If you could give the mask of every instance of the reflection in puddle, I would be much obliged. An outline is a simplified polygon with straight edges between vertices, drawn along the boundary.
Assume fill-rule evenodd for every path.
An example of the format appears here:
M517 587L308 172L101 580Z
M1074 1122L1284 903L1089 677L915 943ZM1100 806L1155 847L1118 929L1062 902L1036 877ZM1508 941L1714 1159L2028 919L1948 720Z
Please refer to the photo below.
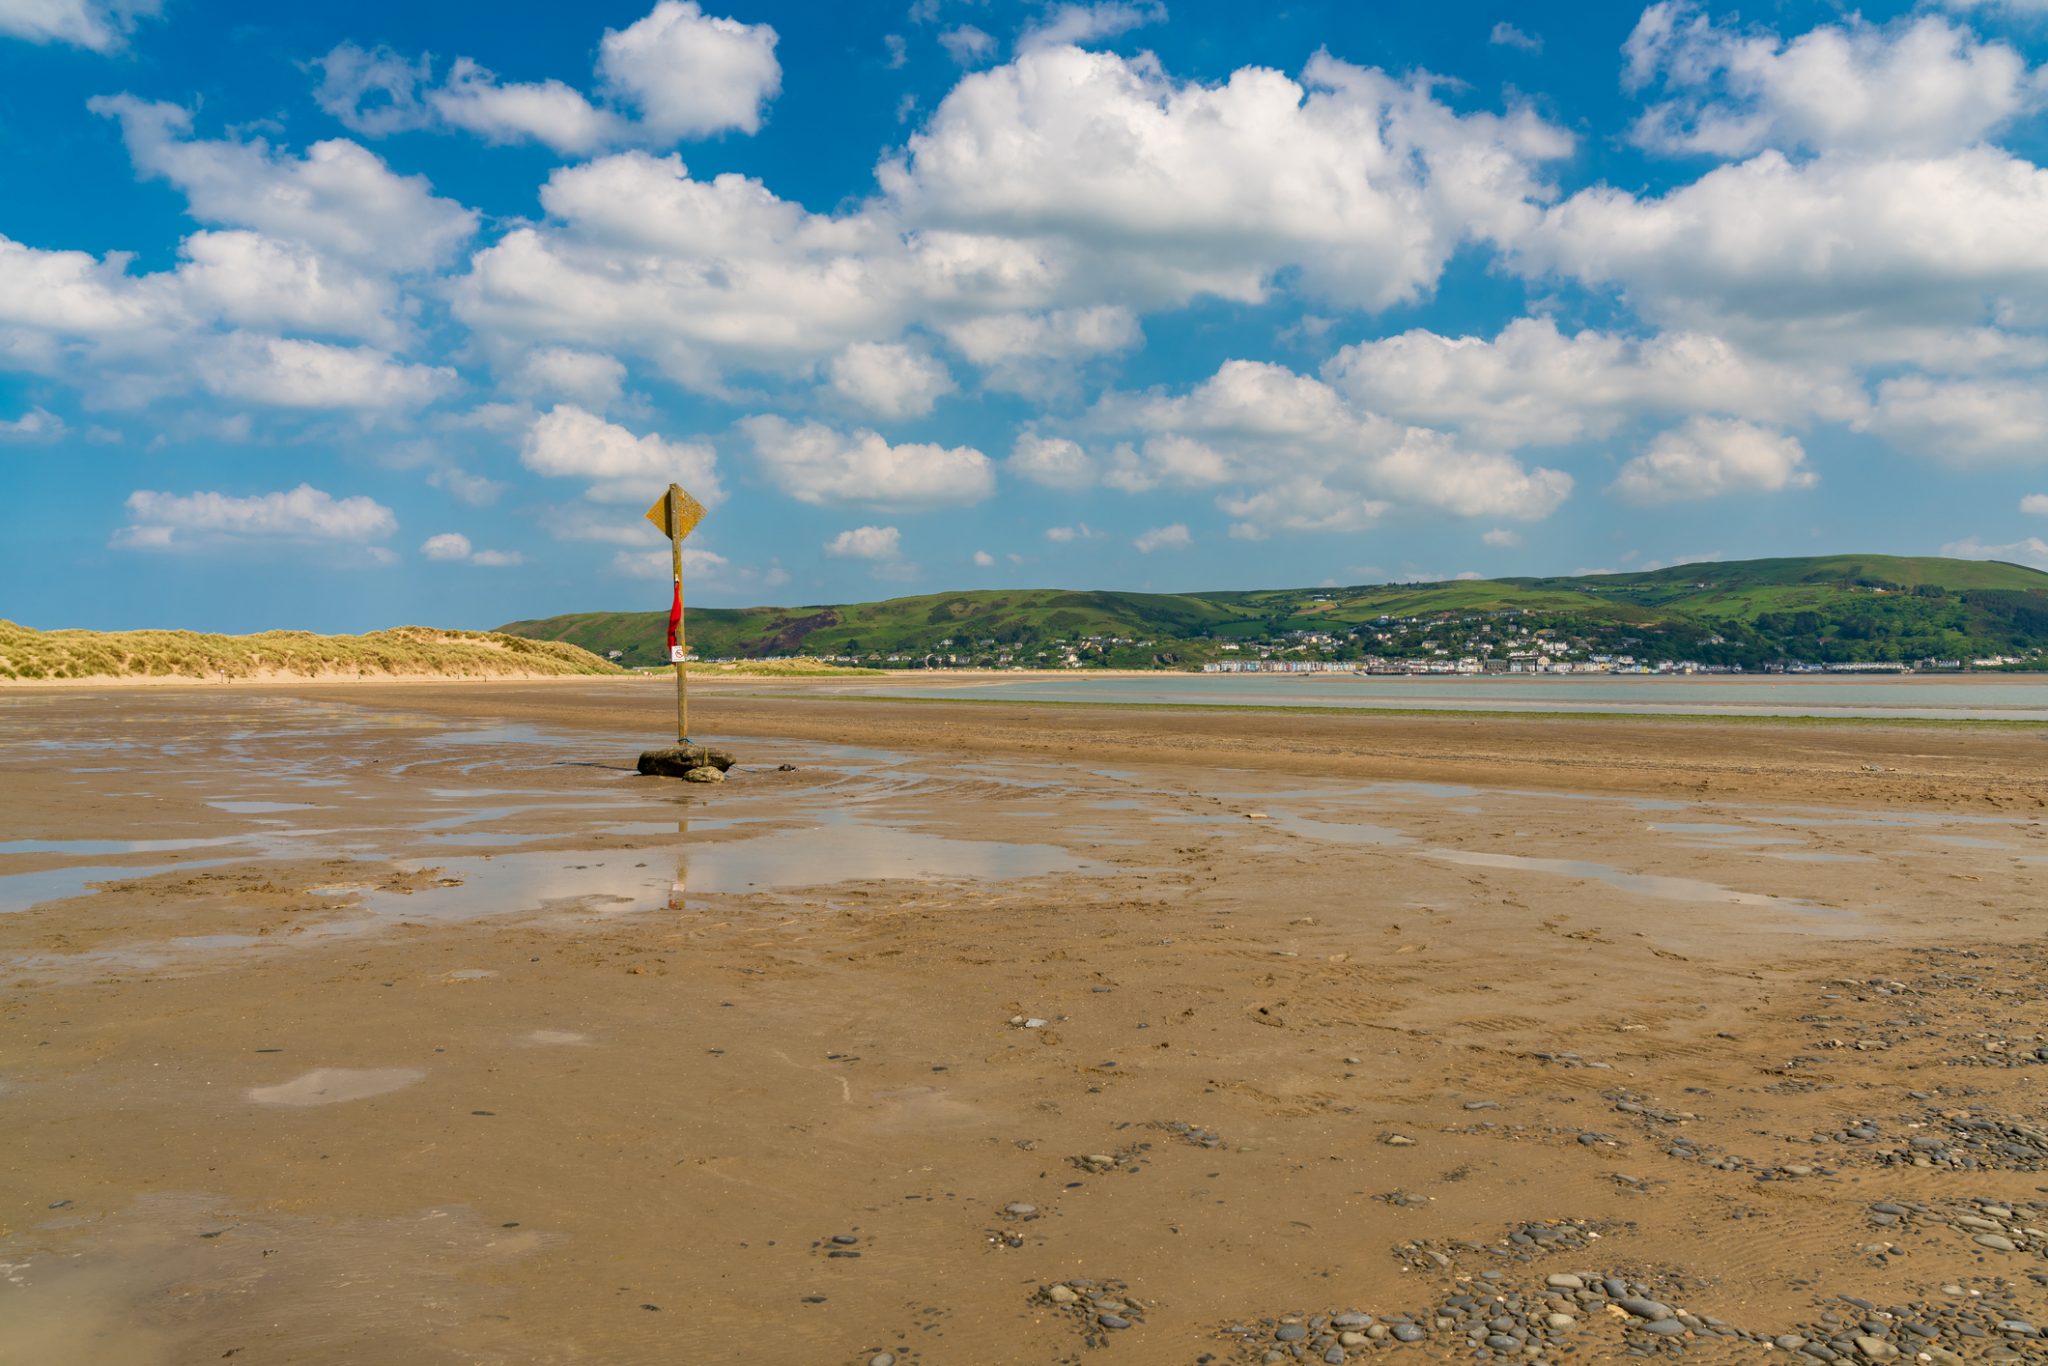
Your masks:
M77 856L99 856L111 854L168 852L252 842L252 837L230 835L200 838L152 840L90 839L32 839L0 842L0 854L55 854Z
M184 870L216 867L233 860L212 859L157 866L76 866L0 876L0 914L24 911L42 903L85 895L94 883L107 883L155 875L173 869Z
M1669 876L1629 873L1605 864L1581 860L1538 858L1506 854L1447 849L1424 850L1427 857L1462 865L1521 871L1533 871L1603 882L1615 888L1659 899L1746 905L1765 905L1804 910L1824 909L1787 899L1761 894L1743 892L1699 880Z
M364 898L373 910L418 915L481 915L537 907L568 900L606 899L639 908L673 903L685 883L692 893L723 893L827 885L848 881L961 879L996 881L1063 873L1101 873L1109 866L1077 857L1059 846L948 838L882 826L847 822L792 829L749 838L668 851L629 850L592 854L535 853L448 859L420 866L460 880L462 885L409 894L369 891Z
M1690 847L1707 848L1741 848L1774 845L1795 845L1802 842L1798 835L1759 831L1746 826L1705 822L1666 822L1650 824L1649 828L1654 832L1685 837L1678 841Z
M2016 846L2003 841L1973 836L1939 834L1928 837L1934 842L1960 848L2001 851L2014 849Z
M389 1093L415 1084L426 1076L425 1070L413 1068L352 1069L322 1068L304 1074L290 1081L269 1087L250 1088L246 1093L248 1099L259 1104L293 1107L307 1107L352 1101Z
M1414 842L1412 837L1398 830L1382 826L1348 822L1328 822L1282 812L1270 814L1269 818L1273 826L1290 834L1326 842L1388 847L1404 846Z

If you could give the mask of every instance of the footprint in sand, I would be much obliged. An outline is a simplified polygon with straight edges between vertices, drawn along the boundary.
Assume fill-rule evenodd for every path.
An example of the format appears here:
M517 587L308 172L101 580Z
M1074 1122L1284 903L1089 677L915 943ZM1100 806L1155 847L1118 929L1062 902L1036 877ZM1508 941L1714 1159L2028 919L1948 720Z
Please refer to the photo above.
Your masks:
M304 1107L353 1101L391 1092L413 1085L425 1077L425 1069L410 1068L354 1069L321 1068L275 1086L251 1088L246 1093L248 1099L259 1104Z

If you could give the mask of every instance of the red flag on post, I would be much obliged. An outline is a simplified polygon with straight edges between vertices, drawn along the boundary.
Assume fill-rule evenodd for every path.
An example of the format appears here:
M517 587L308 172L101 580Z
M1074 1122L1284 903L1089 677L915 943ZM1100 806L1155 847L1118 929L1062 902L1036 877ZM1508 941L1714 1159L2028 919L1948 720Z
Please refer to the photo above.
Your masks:
M683 613L680 580L674 585L674 595L668 618L667 635L667 645L672 657L678 641L678 635Z

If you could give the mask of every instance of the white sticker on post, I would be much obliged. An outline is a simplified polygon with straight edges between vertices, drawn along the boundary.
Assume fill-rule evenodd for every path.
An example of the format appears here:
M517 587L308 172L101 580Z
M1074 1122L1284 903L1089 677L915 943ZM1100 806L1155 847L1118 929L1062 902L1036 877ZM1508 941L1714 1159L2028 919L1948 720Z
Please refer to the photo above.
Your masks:
M681 664L686 662L686 647L678 645L669 647L669 663L674 664Z

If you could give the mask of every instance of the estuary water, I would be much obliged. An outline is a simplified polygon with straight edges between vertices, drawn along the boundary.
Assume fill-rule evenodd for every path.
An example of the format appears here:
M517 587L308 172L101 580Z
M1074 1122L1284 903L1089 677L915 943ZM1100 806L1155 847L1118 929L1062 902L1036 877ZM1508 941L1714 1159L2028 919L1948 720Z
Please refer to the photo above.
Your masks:
M842 694L1016 701L1230 706L1296 706L1464 711L1589 712L1634 714L1925 719L1987 719L2048 722L2048 676L1947 677L1712 676L1708 677L1430 676L1163 674L1146 676L999 679L928 676L910 682L821 684L819 689Z

